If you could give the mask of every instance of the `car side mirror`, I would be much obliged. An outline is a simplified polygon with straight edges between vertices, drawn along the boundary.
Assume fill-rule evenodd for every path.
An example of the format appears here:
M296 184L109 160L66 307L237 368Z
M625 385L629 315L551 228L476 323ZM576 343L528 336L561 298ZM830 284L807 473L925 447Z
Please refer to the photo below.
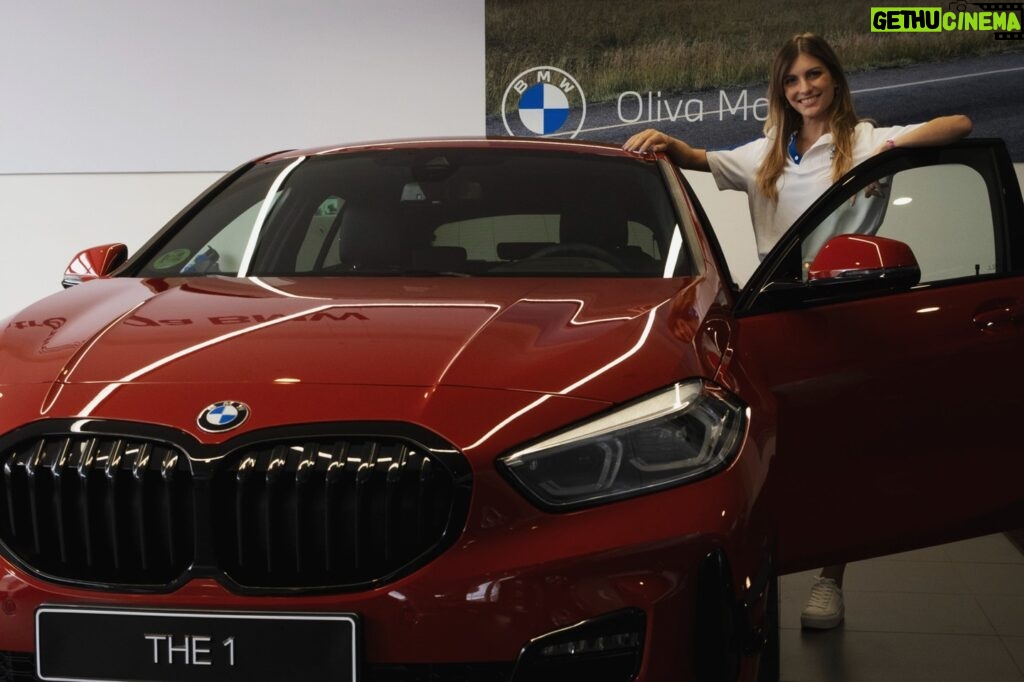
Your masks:
M66 288L88 281L108 276L127 260L128 250L125 244L116 243L93 247L80 252L70 262L64 274L61 285Z
M921 276L919 265L910 247L903 242L878 236L843 234L831 238L815 257L808 270L807 281L812 287L833 286L848 283L855 283L865 292L895 291L908 289L918 284Z
M845 234L832 237L820 251L808 267L806 280L783 280L770 282L760 290L754 310L763 311L789 309L907 290L919 283L921 274L917 261L909 246L902 242L877 236Z

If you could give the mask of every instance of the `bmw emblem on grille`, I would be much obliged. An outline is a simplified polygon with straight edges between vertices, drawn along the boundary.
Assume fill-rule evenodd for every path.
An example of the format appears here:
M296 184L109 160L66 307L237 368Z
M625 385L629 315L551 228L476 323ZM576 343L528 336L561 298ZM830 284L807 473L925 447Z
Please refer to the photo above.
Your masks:
M241 425L249 417L250 409L246 404L235 401L221 401L206 407L200 414L197 420L198 426L203 430L209 432L221 432L233 429Z

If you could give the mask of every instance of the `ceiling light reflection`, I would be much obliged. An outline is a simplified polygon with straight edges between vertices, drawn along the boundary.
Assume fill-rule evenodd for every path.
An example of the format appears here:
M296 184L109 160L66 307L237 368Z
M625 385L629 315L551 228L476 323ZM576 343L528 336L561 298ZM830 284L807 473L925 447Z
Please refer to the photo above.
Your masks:
M674 228L671 239L663 273L663 278L669 278L673 276L682 250L683 237L678 223Z

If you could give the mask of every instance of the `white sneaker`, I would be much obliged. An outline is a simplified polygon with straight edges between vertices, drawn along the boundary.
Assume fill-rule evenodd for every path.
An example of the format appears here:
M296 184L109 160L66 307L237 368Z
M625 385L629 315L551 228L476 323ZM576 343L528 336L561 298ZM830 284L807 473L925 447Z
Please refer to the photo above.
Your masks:
M801 627L811 629L831 629L840 624L844 618L844 607L842 591L833 579L819 577L812 588L807 602L801 614Z

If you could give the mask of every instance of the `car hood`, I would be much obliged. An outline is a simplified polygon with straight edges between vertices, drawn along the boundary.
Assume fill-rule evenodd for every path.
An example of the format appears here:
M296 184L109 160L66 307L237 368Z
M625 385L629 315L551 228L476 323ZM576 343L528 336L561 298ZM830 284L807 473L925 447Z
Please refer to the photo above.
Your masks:
M0 341L0 384L57 383L64 385L148 383L183 384L296 382L357 386L458 386L539 392L614 401L669 383L674 376L701 374L698 353L689 352L701 316L696 279L631 279L441 278L308 278L302 279L209 277L171 280L108 279L86 283L42 300L9 320Z

